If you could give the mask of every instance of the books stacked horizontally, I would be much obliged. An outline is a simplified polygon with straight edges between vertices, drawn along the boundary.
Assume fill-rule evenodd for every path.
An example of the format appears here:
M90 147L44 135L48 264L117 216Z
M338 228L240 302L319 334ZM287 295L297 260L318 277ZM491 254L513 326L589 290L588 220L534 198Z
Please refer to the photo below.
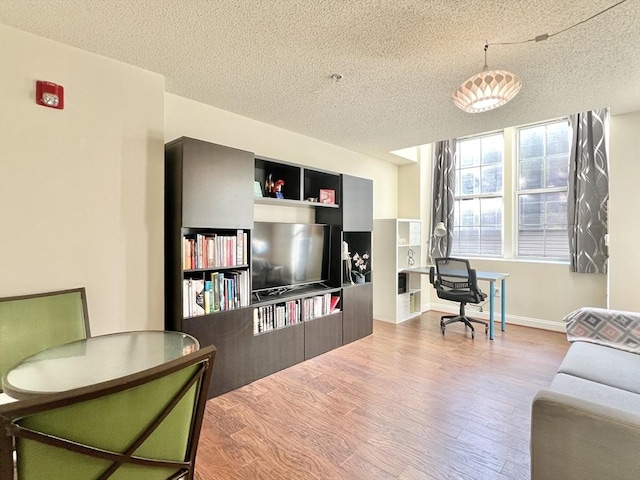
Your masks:
M237 230L235 234L231 235L227 234L196 234L183 236L183 246L184 270L201 269L246 265L248 261L248 256L247 251L248 245L247 233L241 230Z
M251 294L250 275L248 270L230 271L211 273L210 280L198 279L184 279L183 284L183 317L189 317L214 313L249 306Z

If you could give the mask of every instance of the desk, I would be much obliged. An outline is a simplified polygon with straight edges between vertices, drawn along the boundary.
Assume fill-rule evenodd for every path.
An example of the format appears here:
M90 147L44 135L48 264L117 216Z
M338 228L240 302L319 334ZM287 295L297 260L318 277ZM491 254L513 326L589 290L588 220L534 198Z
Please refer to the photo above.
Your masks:
M38 395L65 391L99 383L142 371L167 362L188 354L199 349L199 344L196 339L184 333L164 331L137 331L118 333L88 338L47 349L23 360L6 374L2 380L3 389L6 394L17 399L24 399Z
M490 291L489 295L490 309L489 334L489 339L494 340L494 313L495 291L495 282L500 279L501 283L501 331L506 331L506 278L510 275L505 273L489 272L476 270L476 276L477 280L488 281L490 284ZM429 275L431 267L427 266L428 267L417 267L402 270L403 273Z

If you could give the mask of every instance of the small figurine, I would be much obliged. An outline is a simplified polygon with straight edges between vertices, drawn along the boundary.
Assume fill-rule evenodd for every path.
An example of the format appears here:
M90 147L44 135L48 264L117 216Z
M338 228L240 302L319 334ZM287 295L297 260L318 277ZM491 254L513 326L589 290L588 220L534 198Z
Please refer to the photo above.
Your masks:
M265 192L268 194L266 195L272 196L270 195L273 191L274 183L272 178L272 174L269 174L265 182Z

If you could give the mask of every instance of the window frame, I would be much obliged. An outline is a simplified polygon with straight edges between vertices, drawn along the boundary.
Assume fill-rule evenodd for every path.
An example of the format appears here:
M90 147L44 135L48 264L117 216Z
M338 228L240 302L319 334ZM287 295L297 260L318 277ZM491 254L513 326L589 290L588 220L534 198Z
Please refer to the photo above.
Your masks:
M479 253L469 253L454 251L454 247L459 246L459 237L458 242L454 241L451 254L473 258L497 259L505 257L505 177L506 171L505 167L506 157L506 138L505 129L499 129L494 131L463 137L456 139L456 146L454 164L454 230L461 227L460 219L455 219L455 211L461 212L459 206L463 200L484 199L499 199L501 206L500 233L500 253L495 254ZM480 160L479 164L468 167L462 167L460 164L460 143L476 139L481 141L485 137L502 136L501 163L482 165L482 149L480 149ZM482 180L482 168L495 165L500 165L501 169L501 187L499 192L464 194L456 192L455 186L462 187L462 180L461 171L472 168L479 168ZM472 227L482 229L482 213L480 210L479 223Z
M520 148L520 134L522 130L557 124L564 122L568 125L567 133L569 150L567 152L567 168L568 170L571 154L571 131L568 117L562 117L554 119L518 126L514 128L514 146L515 152L514 159L514 178L513 209L513 230L514 246L513 257L518 260L568 263L570 260L570 252L568 242L568 232L567 235L567 255L562 257L556 256L546 256L538 254L534 255L520 255L520 197L523 195L531 195L553 193L565 193L568 197L569 186L567 177L567 185L563 187L555 187L524 189L520 189L520 171L521 167ZM547 169L547 155L546 128L545 131L545 140L543 144L544 150L543 156L544 160L544 172L546 175ZM545 235L547 230L545 222L544 227Z

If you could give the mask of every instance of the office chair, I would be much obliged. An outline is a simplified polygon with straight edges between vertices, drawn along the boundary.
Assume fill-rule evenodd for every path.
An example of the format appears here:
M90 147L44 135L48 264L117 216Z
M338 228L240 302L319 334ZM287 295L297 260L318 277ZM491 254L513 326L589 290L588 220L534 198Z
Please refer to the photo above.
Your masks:
M83 287L67 290L0 298L0 378L22 359L51 347L90 337L90 330L85 289Z
M472 322L485 325L485 336L488 331L488 323L468 316L465 312L465 304L470 303L477 304L486 299L486 295L478 288L475 269L471 269L468 259L448 258L435 258L435 267L430 267L430 282L435 287L438 297L444 299L460 303L460 311L458 315L445 315L441 317L440 325L443 336L447 325L456 322L461 322L471 329L471 338L475 338L475 332Z
M193 479L196 454L216 348L209 346L195 352L147 370L93 385L58 393L46 394L0 406L0 480L14 480L14 470L11 460L11 445L15 443L16 458L15 473L18 479L54 479L77 480L94 479L143 480L160 480Z

